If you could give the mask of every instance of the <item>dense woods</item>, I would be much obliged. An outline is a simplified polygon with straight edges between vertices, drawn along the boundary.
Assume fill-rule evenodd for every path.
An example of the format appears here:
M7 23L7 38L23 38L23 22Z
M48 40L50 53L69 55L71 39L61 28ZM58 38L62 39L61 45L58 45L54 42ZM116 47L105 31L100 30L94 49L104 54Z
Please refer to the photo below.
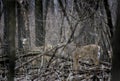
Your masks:
M120 54L119 33L120 29L119 27L120 17L119 19L120 12L119 8L120 4L119 5L120 0L0 0L0 81L120 81L120 65L119 61L120 57L119 52Z

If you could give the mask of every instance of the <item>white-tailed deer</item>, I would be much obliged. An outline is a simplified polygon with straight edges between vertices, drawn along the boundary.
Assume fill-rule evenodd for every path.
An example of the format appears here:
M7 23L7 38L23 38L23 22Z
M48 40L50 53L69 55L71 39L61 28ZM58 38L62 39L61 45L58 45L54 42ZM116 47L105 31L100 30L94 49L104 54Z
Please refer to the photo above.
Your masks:
M99 65L100 51L100 46L95 44L92 44L88 45L75 48L77 49L72 53L73 59L73 70L77 70L75 71L79 70L80 65L79 62L81 59L87 59L92 60L92 61L95 65Z

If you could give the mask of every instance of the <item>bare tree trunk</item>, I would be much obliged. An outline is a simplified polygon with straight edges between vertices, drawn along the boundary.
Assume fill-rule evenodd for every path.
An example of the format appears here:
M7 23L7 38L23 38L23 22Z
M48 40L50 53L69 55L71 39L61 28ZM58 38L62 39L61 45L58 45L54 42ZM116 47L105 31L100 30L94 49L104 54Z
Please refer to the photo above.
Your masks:
M35 0L30 0L29 3L29 23L30 37L30 49L35 50L36 50L35 45Z
M113 39L113 52L112 65L112 80L110 81L120 81L120 61L119 63L120 59L120 36L119 38L120 34L120 0L117 0L117 4L116 17L115 31L115 33Z
M35 19L36 17L35 22L36 28L35 26L36 36L36 46L40 46L44 45L45 41L45 27L43 27L43 1L41 0L36 0L35 3Z
M5 27L4 38L5 36L6 44L9 45L5 47L7 47L5 51L7 51L4 53L6 53L9 59L8 70L8 81L14 81L15 72L14 67L15 69L15 38L16 24L16 16L15 11L16 5L14 4L16 4L15 0L4 0L5 12Z
M25 33L25 27L24 14L23 9L19 3L17 7L18 9L17 8L17 12L18 26L18 44L19 52L23 47L22 42L22 38L26 38Z

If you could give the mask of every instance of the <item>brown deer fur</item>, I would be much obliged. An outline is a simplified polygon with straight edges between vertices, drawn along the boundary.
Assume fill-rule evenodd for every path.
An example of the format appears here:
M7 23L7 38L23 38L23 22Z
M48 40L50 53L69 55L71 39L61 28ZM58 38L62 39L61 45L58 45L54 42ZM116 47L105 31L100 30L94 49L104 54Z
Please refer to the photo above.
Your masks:
M81 59L87 59L85 58L90 59L91 59L95 65L99 65L99 61L100 51L100 46L93 44L88 45L75 48L77 49L73 52L72 56L73 54L73 70L77 71L77 69L78 71L80 66L79 61Z

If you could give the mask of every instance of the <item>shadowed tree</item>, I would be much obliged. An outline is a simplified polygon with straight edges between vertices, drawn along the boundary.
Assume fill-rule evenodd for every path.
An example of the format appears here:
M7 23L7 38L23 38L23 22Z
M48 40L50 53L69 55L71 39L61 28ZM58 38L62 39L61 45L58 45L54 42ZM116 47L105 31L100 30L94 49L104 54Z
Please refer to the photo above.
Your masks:
M16 24L16 13L15 15L16 11L15 12L16 8L16 1L14 0L3 0L4 2L4 10L5 8L4 17L4 21L5 19L4 23L5 21L4 34L4 40L6 45L7 45L5 49L6 49L4 53L8 56L9 61L8 66L8 81L14 81L15 69L14 71L15 65L15 38Z
M18 3L17 8L18 15L17 13L18 21L18 46L20 50L19 51L23 48L22 41L22 37L25 38L26 38L25 33L25 27L24 14L23 9L20 3Z
M116 15L116 20L115 27L115 31L113 39L113 51L112 64L112 80L110 81L120 81L120 61L119 63L120 59L120 36L119 38L120 34L120 0L117 0L117 4Z

